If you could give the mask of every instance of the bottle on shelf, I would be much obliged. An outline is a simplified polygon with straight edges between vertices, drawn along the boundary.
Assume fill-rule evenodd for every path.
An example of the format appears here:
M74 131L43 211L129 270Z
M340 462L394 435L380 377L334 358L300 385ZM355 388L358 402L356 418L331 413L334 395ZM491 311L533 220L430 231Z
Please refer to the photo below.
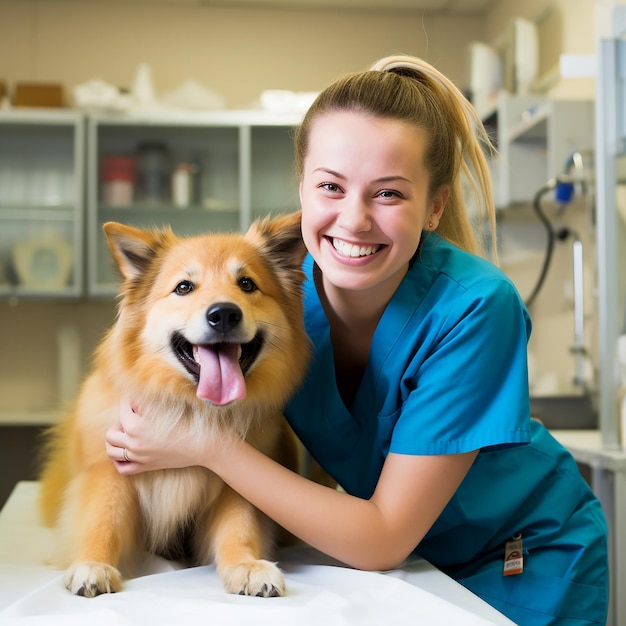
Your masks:
M191 162L181 162L176 167L172 175L172 198L174 206L178 208L186 208L198 201L195 197L195 180L197 173L197 168L195 164Z

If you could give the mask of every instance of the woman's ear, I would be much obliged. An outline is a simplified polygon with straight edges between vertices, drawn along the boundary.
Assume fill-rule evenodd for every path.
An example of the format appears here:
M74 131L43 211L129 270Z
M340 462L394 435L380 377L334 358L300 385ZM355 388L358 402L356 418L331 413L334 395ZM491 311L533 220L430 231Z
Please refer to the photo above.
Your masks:
M434 196L431 205L431 209L427 219L426 230L435 230L438 226L446 204L450 194L450 190L448 186L444 186L437 191Z
M433 212L437 214L439 219L444 210L446 204L450 194L450 188L447 186L443 186L435 195L433 206Z

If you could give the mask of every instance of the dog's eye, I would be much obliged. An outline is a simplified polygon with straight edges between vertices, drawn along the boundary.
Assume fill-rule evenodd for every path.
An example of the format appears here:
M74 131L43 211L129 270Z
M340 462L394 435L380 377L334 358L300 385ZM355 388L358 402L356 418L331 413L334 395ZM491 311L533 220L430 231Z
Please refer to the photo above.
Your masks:
M190 293L194 290L194 286L192 282L184 280L178 283L173 291L178 295L186 295Z
M258 288L255 283L251 278L247 277L240 278L238 283L240 288L245 292L249 293L254 291Z

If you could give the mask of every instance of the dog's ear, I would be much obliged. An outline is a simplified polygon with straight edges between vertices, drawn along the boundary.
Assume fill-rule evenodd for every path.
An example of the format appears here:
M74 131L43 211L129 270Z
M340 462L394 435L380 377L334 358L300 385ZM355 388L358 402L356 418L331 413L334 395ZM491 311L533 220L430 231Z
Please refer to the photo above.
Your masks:
M301 233L301 210L293 213L286 214L273 218L268 217L255 221L251 226L248 232L249 235L256 235L259 239L263 252L266 253L276 267L283 267L288 270L299 270L306 254L306 250Z
M289 214L284 214L274 218L267 217L253 222L246 236L254 241L277 275L282 284L289 290L300 290L305 278L302 266L306 251L301 232L301 211Z
M170 228L149 231L114 222L107 222L102 226L116 263L123 277L128 280L134 279L142 275L160 250L171 241L174 236Z

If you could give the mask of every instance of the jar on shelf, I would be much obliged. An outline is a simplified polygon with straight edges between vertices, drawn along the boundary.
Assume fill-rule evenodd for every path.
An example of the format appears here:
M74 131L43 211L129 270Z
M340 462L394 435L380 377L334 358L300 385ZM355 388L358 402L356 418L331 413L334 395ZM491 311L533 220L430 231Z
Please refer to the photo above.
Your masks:
M113 207L122 207L131 205L133 201L136 176L135 161L134 157L118 155L119 156L106 156L102 158L101 163L100 176L102 187L102 198L105 205Z
M137 187L138 201L150 204L157 204L168 203L171 198L171 184L172 162L170 150L165 144L159 141L144 141L137 147Z

